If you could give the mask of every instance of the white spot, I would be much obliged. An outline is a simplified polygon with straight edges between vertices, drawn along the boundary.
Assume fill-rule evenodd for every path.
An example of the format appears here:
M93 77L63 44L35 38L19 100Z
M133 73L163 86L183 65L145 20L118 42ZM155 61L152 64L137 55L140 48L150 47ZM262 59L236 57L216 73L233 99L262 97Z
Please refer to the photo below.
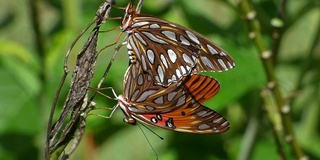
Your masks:
M160 56L160 58L162 63L168 70L168 64L166 60L166 59L162 53Z
M181 75L182 76L180 72L180 70L176 69L176 74L179 79L180 79Z
M172 40L177 42L176 36L174 32L170 31L162 31L162 35L163 34L168 38Z
M133 102L136 100L136 96L137 96L139 92L138 88L137 91L136 89L131 98L132 103Z
M215 123L219 123L225 118L221 117L216 119L215 119L211 122Z
M218 54L217 50L212 47L211 45L207 44L207 47L212 55Z
M198 129L201 130L209 129L210 127L210 126L206 124L202 124L198 126Z
M185 76L187 73L184 67L185 66L180 66L181 71L183 76Z
M140 33L142 33L148 37L148 38L154 42L162 44L168 44L168 43L156 37L151 33L149 32L143 31Z
M200 43L197 37L191 32L187 30L186 29L186 33L190 39L199 45L200 45Z
M141 56L142 66L143 70L146 70L147 69L146 60L145 62L145 57L143 56Z
M137 84L141 86L142 85L144 81L142 73L141 75L140 73L137 80Z
M185 62L190 64L192 66L196 65L195 64L193 60L186 54L184 53L182 56Z
M234 66L233 67L229 61L227 63L229 67L229 68L233 68Z
M168 93L168 98L167 96L168 100L168 101L172 101L173 99L177 94L177 92L176 91Z
M201 117L203 115L207 113L208 112L204 110L200 110L202 111L197 112L197 115Z
M157 123L157 119L153 117L152 116L151 121L156 124Z
M150 49L147 50L147 55L148 59L151 64L154 64L155 57L154 52Z
M176 28L177 26L171 23L168 23L169 25Z
M175 63L177 59L177 55L176 54L172 49L168 49L167 52L170 59L172 63Z
M218 59L218 61L221 66L224 70L227 70L227 68L225 64L222 59Z
M136 53L137 58L140 59L141 59L139 51L136 46L134 42L133 41L132 37L130 36L129 38L129 42L131 46L133 49L134 53Z
M190 44L190 43L184 36L180 35L181 44L189 46Z
M132 50L132 48L130 44L131 43L127 43L127 48L128 50Z
M222 127L227 126L230 124L228 123L230 122L226 121L222 124L221 125Z
M137 102L142 102L146 100L148 96L149 96L157 91L158 90L148 90L144 91L136 101Z
M160 25L156 24L151 24L150 27L152 29L156 29L161 28Z
M176 105L178 107L179 107L185 104L185 102L186 98L184 94L178 99L178 101Z
M143 39L140 35L139 33L134 33L134 35L140 42L146 46L147 44L145 40L143 40Z
M152 111L156 110L155 109L155 107L149 106L145 106L146 109Z
M134 23L131 27L131 28L140 27L146 25L150 24L149 23L149 22L144 21L146 22L142 22Z
M209 67L213 70L215 70L215 68L213 64L211 62L207 57L201 56L200 58L201 60L204 64L205 65Z
M164 80L164 74L161 66L159 65L158 64L157 71L160 79L159 83L160 81L162 83Z
M186 66L186 68L189 72L191 69L191 67L190 66Z
M129 97L130 90L131 82L132 81L128 81L124 82L126 86L125 87L125 96L128 97Z
M158 97L158 98L154 100L154 103L159 104L163 104L164 102L163 96L162 96Z
M172 79L171 77L172 81L176 81L177 79L175 75L172 75Z
M221 51L220 55L223 56L227 56L227 54L222 51Z

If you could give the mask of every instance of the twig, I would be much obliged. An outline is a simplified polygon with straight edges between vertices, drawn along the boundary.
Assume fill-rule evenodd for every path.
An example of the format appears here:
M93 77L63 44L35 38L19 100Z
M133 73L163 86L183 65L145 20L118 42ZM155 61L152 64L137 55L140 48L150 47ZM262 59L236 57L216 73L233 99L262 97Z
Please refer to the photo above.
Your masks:
M291 118L290 113L291 107L287 104L286 104L281 94L280 89L274 74L274 70L272 62L272 52L265 47L260 30L259 22L256 18L256 13L248 0L236 0L241 14L245 21L249 30L249 36L254 42L257 47L263 62L264 68L266 72L268 80L268 88L272 93L277 105L277 108L280 113L282 124L284 128L285 138L286 142L290 143L291 148L295 155L297 159L302 159L306 157L300 148L295 138Z
M108 17L110 9L110 5L108 2L104 2L100 7L94 19L84 30L76 39L72 44L66 55L65 59L64 70L64 74L60 82L52 107L49 119L47 133L47 137L45 149L45 154L44 159L48 160L51 154L52 158L58 158L64 150L64 149L71 140L74 134L78 129L79 124L82 123L83 125L83 120L80 115L80 110L85 109L88 105L84 99L87 95L87 89L90 85L94 72L95 65L97 56L98 56L96 48L99 30L100 26L105 23ZM82 51L78 55L76 65L73 73L69 92L62 112L58 120L55 125L51 129L52 123L52 119L60 92L62 87L65 82L66 77L69 72L67 65L68 59L72 48L77 41L82 35L93 23L96 23L96 26L93 30L88 40L84 46ZM71 118L69 122L63 130L58 140L55 140L56 135L60 130L64 123L66 118L71 112ZM81 137L78 137L76 141L80 141ZM51 144L51 141L57 141L53 144ZM76 148L72 148L73 150Z

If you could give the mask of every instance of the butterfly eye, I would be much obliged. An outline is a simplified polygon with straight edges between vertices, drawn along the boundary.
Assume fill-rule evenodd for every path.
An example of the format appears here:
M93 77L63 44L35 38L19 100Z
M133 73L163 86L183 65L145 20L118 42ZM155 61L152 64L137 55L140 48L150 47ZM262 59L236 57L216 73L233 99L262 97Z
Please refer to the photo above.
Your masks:
M129 124L134 125L136 124L136 120L134 118L130 117L128 118L123 118L123 120L124 122Z

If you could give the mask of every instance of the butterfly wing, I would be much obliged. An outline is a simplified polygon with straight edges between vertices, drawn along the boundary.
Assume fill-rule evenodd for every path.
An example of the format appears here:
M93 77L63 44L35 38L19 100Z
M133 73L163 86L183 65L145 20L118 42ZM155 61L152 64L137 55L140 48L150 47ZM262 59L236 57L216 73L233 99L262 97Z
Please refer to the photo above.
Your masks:
M183 77L181 82L173 82L170 86L166 87L154 84L154 83L149 74L146 74L139 65L139 63L129 65L125 78L123 92L124 96L133 104L129 108L132 112L141 113L162 113L169 112L177 108L181 107L184 103L185 92L188 92L191 97L197 101L201 103L211 98L217 94L220 88L218 81L210 77L201 75L195 75ZM185 89L179 89L183 87Z
M164 86L169 86L172 82L179 81L184 76L188 75L192 72L197 73L204 71L210 71L219 72L228 70L236 66L230 55L219 47L198 33L177 24L155 17L147 15L133 13L132 25L125 31L129 33L128 46L127 46L131 62L131 63L140 62L144 71L150 74L157 83Z
M166 113L143 114L131 113L134 118L147 124L171 130L182 132L201 134L208 134L221 133L227 131L230 127L229 122L221 115L213 110L202 105L198 102L193 99L186 94L183 96L187 96L187 100L185 102L183 106L176 110Z

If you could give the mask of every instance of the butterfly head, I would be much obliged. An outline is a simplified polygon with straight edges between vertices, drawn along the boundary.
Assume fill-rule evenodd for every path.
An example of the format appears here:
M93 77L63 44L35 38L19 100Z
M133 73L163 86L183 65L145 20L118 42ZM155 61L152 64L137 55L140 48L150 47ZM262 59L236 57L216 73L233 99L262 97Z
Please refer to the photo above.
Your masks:
M121 27L120 27L122 31L124 31L128 30L128 27L131 26L133 21L132 22L133 17L136 13L135 12L135 7L131 1L130 2L127 6L125 10L125 14L123 19L122 20Z

